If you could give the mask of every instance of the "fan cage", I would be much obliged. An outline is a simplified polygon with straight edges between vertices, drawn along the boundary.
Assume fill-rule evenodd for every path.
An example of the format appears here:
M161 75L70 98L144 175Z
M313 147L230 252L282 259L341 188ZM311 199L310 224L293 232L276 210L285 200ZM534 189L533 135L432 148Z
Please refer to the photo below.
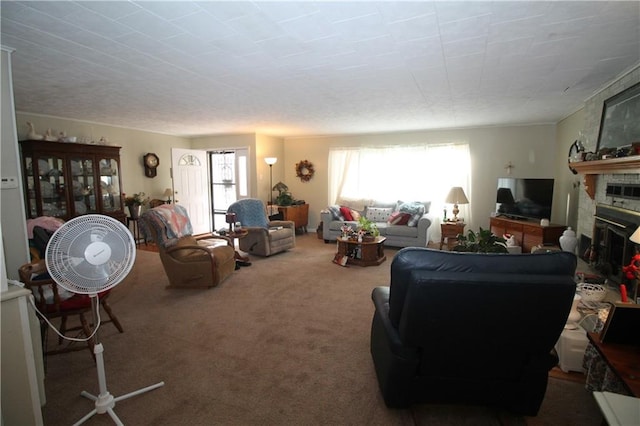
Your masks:
M52 236L47 246L45 254L45 260L49 274L56 283L68 291L81 294L96 294L111 289L121 282L128 274L134 265L136 254L136 246L133 236L127 227L119 221L111 217L97 214L90 214L76 217L64 223ZM97 265L92 265L85 259L87 247L94 242L100 242L102 248L106 244L109 253L107 262Z

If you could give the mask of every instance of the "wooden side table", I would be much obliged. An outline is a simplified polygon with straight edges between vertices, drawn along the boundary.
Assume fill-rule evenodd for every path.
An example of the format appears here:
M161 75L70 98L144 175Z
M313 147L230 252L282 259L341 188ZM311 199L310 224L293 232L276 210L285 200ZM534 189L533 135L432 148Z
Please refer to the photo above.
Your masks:
M132 232L136 246L139 245L142 240L138 223L138 217L131 217L127 216L126 218L126 222L127 228L132 228ZM144 242L146 246L146 239Z
M464 233L465 223L463 222L445 222L441 224L441 238L440 245L439 249L442 250L445 241L445 237L447 240L447 247L450 251L457 243L457 236Z
M282 216L282 220L289 221L293 221L295 224L295 229L305 233L307 232L308 218L309 204L304 204L288 206L278 206L278 210Z

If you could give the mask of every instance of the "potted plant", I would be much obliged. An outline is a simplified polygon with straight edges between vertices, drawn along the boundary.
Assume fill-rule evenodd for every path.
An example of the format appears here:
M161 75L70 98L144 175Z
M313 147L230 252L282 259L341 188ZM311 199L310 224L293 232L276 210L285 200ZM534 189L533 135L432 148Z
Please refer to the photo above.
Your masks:
M289 206L293 204L294 200L290 192L281 192L276 198L276 204L280 206Z
M490 253L508 253L505 239L494 234L488 229L479 228L479 232L475 233L473 230L469 230L468 235L459 234L457 237L457 245L453 247L452 251L465 252Z
M360 216L358 220L358 227L357 232L360 238L361 236L363 241L368 241L366 240L372 241L376 237L380 235L379 231L376 224L364 216Z
M140 214L141 207L148 204L149 200L149 197L144 197L147 195L143 192L139 192L141 193L136 193L131 196L126 196L126 194L123 194L124 198L124 204L128 207L131 218L138 218Z

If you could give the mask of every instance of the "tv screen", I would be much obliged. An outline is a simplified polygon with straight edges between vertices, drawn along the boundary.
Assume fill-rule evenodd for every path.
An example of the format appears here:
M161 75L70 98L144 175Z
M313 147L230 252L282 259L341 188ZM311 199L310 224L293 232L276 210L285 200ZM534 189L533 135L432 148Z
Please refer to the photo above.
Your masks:
M553 193L554 179L534 178L498 178L496 201L496 210L497 214L518 219L549 219L551 215Z

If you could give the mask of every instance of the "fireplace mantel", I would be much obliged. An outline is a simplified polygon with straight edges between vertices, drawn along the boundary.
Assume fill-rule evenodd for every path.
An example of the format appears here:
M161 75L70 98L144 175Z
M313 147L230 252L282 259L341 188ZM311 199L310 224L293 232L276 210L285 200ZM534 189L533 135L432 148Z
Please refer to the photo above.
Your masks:
M579 173L584 175L584 186L585 190L591 199L595 199L596 184L596 177L601 174L612 174L635 173L640 173L640 155L602 160L576 162L571 163L571 167Z

